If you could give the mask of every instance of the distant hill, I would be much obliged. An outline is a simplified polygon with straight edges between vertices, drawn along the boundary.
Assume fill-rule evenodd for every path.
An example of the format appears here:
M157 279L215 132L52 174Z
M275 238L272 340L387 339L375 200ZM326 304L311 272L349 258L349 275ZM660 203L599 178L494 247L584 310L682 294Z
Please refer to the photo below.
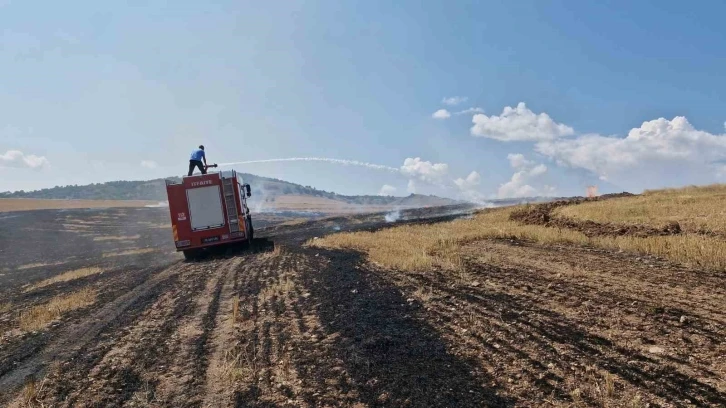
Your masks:
M380 196L371 195L353 196L346 196L272 178L263 177L245 173L240 173L245 182L250 184L252 192L251 204L263 205L274 202L277 197L284 196L304 196L319 197L353 205L417 207L457 204L457 201L436 196L412 194L406 197ZM70 199L117 200L145 200L166 201L165 179L155 179L147 181L116 181L86 185L75 185L61 186L33 191L22 191L0 193L0 198ZM171 177L170 180L180 181L179 177Z

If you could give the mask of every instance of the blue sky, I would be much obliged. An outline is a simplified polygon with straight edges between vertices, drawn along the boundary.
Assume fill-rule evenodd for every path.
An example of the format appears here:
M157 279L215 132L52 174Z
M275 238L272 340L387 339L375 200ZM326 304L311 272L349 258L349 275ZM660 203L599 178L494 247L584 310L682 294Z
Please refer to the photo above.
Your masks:
M398 196L412 191L476 199L534 194L583 194L586 185L597 184L602 192L718 182L725 173L726 67L726 28L722 22L726 6L718 2L630 1L579 2L573 1L464 2L365 1L193 2L47 2L0 0L0 191L127 179L145 179L184 174L191 149L203 142L212 163L292 157L322 157L360 161L401 168L398 173L320 162L288 162L242 165L236 169L348 194L377 194L384 184ZM448 106L442 99L457 96L467 100ZM437 119L431 114L445 108L450 117ZM480 112L455 114L476 107Z

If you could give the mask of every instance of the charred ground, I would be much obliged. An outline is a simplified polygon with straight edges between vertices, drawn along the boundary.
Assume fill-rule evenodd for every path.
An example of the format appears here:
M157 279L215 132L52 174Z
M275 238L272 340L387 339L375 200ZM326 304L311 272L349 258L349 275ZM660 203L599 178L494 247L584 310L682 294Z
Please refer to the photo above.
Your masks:
M305 242L339 231L375 231L389 226L380 214L285 223L280 217L257 217L257 238L251 249L222 251L196 262L183 262L172 250L165 211L152 209L119 209L100 211L41 211L0 219L1 290L10 307L0 311L0 403L21 406L459 406L718 406L726 404L724 329L725 322L723 273L685 268L654 258L580 246L544 245L513 239L483 239L465 244L464 268L457 275L440 268L407 272L375 265L361 252L310 247ZM98 294L94 304L69 311L37 331L18 330L17 317L32 307L86 287ZM403 212L399 223L436 223L457 218L470 209L456 207ZM104 272L33 288L47 278L92 265Z

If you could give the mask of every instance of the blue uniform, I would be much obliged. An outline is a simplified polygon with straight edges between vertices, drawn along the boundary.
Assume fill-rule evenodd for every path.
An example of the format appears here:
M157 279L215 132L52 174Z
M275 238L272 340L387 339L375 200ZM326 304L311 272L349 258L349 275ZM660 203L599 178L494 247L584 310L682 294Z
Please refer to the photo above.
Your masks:
M197 161L201 161L204 157L205 159L205 154L204 150L200 149L196 149L191 155L190 160Z
M205 160L205 152L201 149L197 149L191 154L188 173L188 176L192 176L195 167L199 169L202 174L206 174L207 171L202 162L203 157Z

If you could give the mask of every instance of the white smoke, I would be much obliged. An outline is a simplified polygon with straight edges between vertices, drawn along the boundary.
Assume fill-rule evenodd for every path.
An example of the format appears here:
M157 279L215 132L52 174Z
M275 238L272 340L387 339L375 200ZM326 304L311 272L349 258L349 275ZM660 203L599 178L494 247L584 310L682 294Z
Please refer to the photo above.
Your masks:
M398 173L399 169L394 167L352 160L337 159L331 158L309 157L298 157L294 158L286 158L270 159L223 163L218 164L218 166L226 166L250 164L264 163L283 162L306 161L324 162L344 165L348 165L364 167L371 169L393 172Z
M401 213L400 215L400 210L396 210L385 214L384 218L386 222L395 222L400 219Z

